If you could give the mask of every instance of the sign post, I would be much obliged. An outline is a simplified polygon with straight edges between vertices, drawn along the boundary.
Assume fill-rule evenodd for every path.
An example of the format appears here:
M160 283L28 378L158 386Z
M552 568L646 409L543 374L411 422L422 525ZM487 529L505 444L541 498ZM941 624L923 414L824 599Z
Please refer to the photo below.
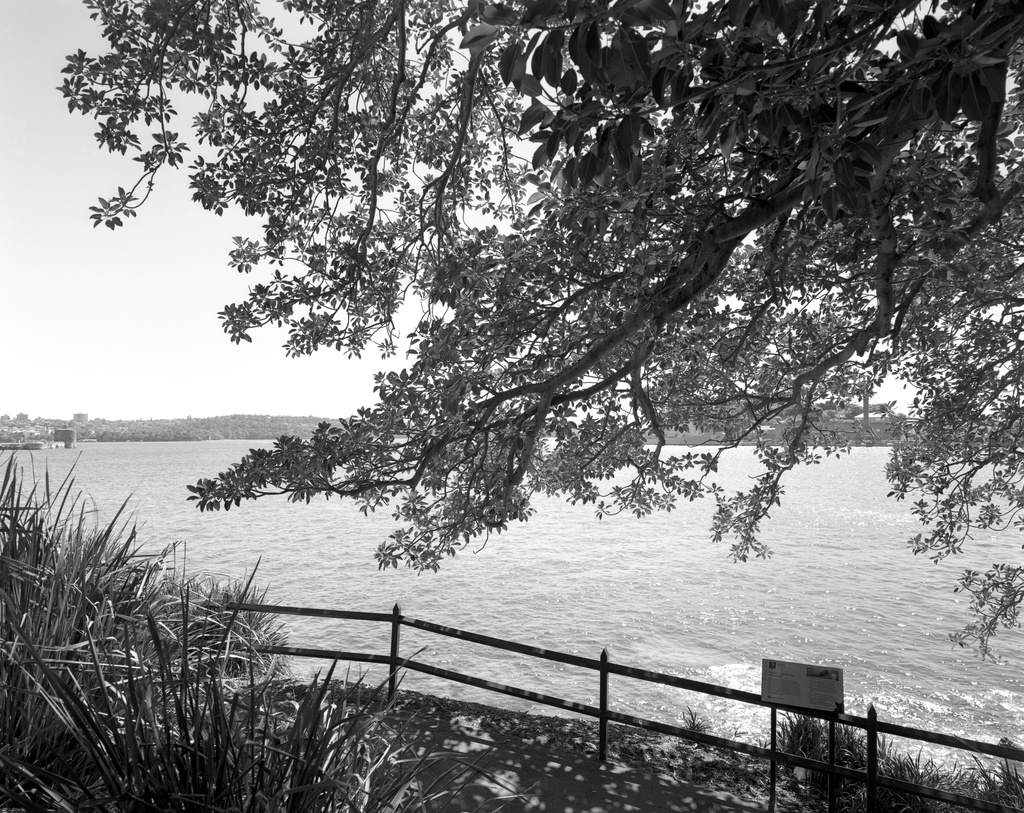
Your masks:
M843 670L840 668L767 659L762 660L762 700L776 704L833 713L842 713L844 709ZM830 719L828 731L828 788L830 813L835 811L837 783L833 769L835 762L835 721ZM776 748L776 706L771 707L772 736L771 745L773 756L771 763L771 791L769 809L774 809L776 766L774 755Z

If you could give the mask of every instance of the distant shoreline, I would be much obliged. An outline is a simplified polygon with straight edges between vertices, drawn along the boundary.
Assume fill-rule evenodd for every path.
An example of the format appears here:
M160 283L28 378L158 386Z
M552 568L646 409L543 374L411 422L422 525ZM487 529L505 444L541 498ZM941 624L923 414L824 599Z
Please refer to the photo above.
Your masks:
M58 443L63 445L69 432L73 433L73 445L91 442L154 442L232 440L254 441L285 436L311 437L318 425L330 419L314 416L276 416L252 414L237 414L207 418L192 418L137 420L110 420L102 418L89 419L84 413L79 421L41 418L30 420L22 414L12 421L0 424L0 444L18 446L27 442Z

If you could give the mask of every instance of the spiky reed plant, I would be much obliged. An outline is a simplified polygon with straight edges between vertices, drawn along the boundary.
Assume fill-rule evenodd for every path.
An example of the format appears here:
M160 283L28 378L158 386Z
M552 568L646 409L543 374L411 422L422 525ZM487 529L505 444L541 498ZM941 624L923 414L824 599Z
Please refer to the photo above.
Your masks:
M779 725L779 746L782 751L828 763L828 725L824 722L807 716L786 714ZM836 764L853 769L862 770L866 765L866 740L864 734L858 730L848 726L836 725ZM807 775L811 783L821 789L827 788L827 774L811 770Z
M137 633L138 619L159 611L166 597L156 588L160 578L160 558L141 553L136 528L122 506L107 525L98 524L79 494L74 494L70 477L59 483L52 483L47 472L41 482L25 480L12 457L7 461L0 486L0 637L0 747L42 760L59 750L63 740L52 710L36 690L40 671L22 641L31 640L37 653L52 664L81 664L89 659L89 640L119 639ZM18 624L25 635L14 635L11 624ZM83 674L83 691L90 689Z
M880 775L911 783L1024 809L1024 775L1017 766L1007 761L993 765L974 758L975 766L970 769L958 763L939 763L919 750L916 754L899 750L888 740L880 737L878 767ZM826 722L800 715L787 715L780 726L780 749L826 763L828 756L828 730ZM876 801L876 813L951 813L964 809L959 806L887 788L879 788ZM836 764L863 771L867 764L865 735L859 730L840 725L837 729ZM866 788L863 782L839 779L837 809L842 813L860 813L866 809ZM810 770L807 774L808 783L820 793L827 791L827 773Z
M915 754L899 751L889 746L881 756L879 772L886 776L919 785L966 795L976 795L970 774L958 763L941 764L919 751ZM880 788L878 792L878 808L884 813L890 811L903 813L954 813L963 809L958 806L895 790Z
M164 570L169 550L152 557L140 551L136 528L122 507L107 526L96 523L67 479L54 487L48 478L28 486L11 460L5 467L0 501L0 799L32 813L92 809L109 813L154 811L268 813L392 813L440 809L477 770L455 759L426 754L388 725L384 716L352 703L331 704L327 690L331 672L291 708L277 708L261 677L271 669L253 656L260 642L280 642L281 631L262 615L241 613L230 604L254 600L250 580L222 585L206 580L177 581Z
M996 763L985 762L974 756L974 765L970 768L979 798L1024 810L1024 763L1002 760Z
M688 705L682 721L682 728L692 732L703 734L710 733L712 727L710 722L690 707Z
M0 796L31 813L91 809L121 813L149 811L268 813L399 813L440 809L476 771L471 762L419 752L414 742L389 725L383 712L373 712L348 700L332 704L328 691L333 669L321 681L316 678L301 702L279 709L263 685L254 683L240 691L231 691L223 679L223 660L210 650L199 661L173 661L151 616L148 624L156 655L153 661L126 656L116 669L110 666L118 653L104 652L103 642L89 640L91 681L104 689L98 694L84 691L77 671L54 667L25 641L39 671L38 691L50 704L74 746L46 770L0 751L0 766L7 771L8 788L0 787ZM17 635L25 633L16 623L11 625Z
M182 577L176 567L162 583L161 588L176 599L167 605L159 622L162 638L177 658L194 659L211 646L219 647L230 624L232 646L224 653L223 674L228 678L249 679L253 673L264 678L287 674L287 664L281 657L264 653L266 646L286 646L288 635L280 616L249 610L237 611L235 603L265 604L267 588L254 588L251 580L240 578L218 579L208 574L200 574ZM181 651L179 645L188 640L189 652ZM188 607L187 617L180 611Z

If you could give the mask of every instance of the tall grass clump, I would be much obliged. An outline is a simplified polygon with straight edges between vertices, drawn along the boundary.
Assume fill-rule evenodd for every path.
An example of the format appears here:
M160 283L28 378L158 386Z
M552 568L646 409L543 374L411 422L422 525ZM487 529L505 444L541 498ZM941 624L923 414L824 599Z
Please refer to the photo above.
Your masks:
M920 752L910 753L898 749L882 737L879 742L878 769L880 775L914 784L997 803L1024 810L1024 774L1016 765L1005 760L994 766L975 758L973 768L957 763L940 763ZM828 763L828 725L824 721L800 715L787 715L779 725L779 746L782 751ZM877 813L944 813L964 810L960 806L882 787L877 790ZM836 728L836 764L864 772L867 765L866 735L861 730L839 724ZM838 778L837 809L843 813L859 813L866 810L866 786L864 782ZM827 792L827 773L820 771L808 771L806 780L812 788L823 795Z
M779 725L779 748L785 752L828 763L828 725L820 720L800 715L786 714ZM837 765L863 771L867 766L865 733L849 726L837 725L835 759ZM828 777L824 772L808 771L807 783L821 793L827 793ZM854 789L850 781L839 777L838 796L841 800Z
M222 660L174 663L151 619L150 632L157 656L152 660L127 659L114 670L105 665L99 642L92 641L91 682L105 689L88 699L74 673L55 669L34 653L41 677L37 687L55 711L74 747L46 771L25 759L0 756L9 783L0 796L31 813L56 810L148 811L285 813L398 813L438 809L472 773L472 765L421 753L384 715L347 700L332 702L328 693L332 670L320 681L317 677L301 702L278 705L264 684L252 683L238 691L223 679Z
M213 648L220 653L224 677L245 679L253 676L274 677L287 671L279 656L265 654L262 650L270 646L283 646L287 644L287 632L278 615L248 610L239 611L233 606L237 603L265 604L267 589L255 589L251 579L235 578L221 580L207 574L201 574L185 577L172 569L161 584L161 588L170 599L163 607L159 623L161 638L171 650L173 658L194 661ZM223 647L225 638L229 638L232 646ZM187 641L188 650L181 649Z
M993 764L984 762L976 757L971 770L979 797L989 801L1024 810L1024 763L1002 760ZM1015 746L1004 738L1000 743Z
M241 813L399 813L437 808L476 772L472 766L426 754L389 723L385 713L346 699L335 703L327 689L334 672L314 681L300 703L280 703L267 688L275 666L256 652L267 643L284 643L284 631L263 614L239 612L232 604L257 601L250 580L221 583L205 578L179 579L168 565L171 549L150 556L142 551L136 526L123 505L110 523L100 524L72 489L72 480L27 482L11 459L4 468L0 504L0 801L33 813L90 809L112 813L237 811Z
M5 464L0 492L0 735L0 750L30 758L45 766L48 757L59 758L67 738L45 697L37 691L41 674L38 660L74 672L91 658L90 641L121 642L137 636L140 621L148 614L158 615L167 597L159 588L162 570L159 556L142 555L136 527L122 505L107 525L98 524L80 496L73 493L71 477L54 484L47 474L42 481L25 481L12 456ZM85 696L96 689L85 669L77 679Z

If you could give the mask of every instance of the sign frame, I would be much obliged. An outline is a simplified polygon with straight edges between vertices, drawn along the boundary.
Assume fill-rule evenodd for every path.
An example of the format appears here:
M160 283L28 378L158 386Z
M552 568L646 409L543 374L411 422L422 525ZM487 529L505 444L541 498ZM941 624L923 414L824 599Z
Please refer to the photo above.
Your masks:
M843 669L839 667L786 661L772 658L763 658L762 666L761 699L766 702L792 707L810 709L823 712L844 713Z

